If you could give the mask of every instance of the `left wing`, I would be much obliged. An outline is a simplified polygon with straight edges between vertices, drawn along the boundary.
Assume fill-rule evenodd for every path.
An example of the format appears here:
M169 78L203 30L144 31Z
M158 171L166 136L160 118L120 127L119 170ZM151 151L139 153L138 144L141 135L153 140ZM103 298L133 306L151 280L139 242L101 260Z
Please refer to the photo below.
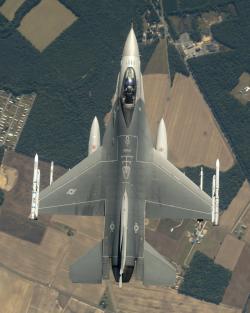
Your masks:
M102 148L100 148L86 158L49 186L40 193L39 206L39 213L58 214L83 215L91 216L92 215L104 215L105 198L103 196L101 191L102 171L103 162L101 162L102 154Z
M211 219L212 215L212 199L187 177L173 165L161 155L158 151L154 150L154 155L152 167L152 171L153 177L151 178L152 182L146 201L146 218L161 218L184 219Z

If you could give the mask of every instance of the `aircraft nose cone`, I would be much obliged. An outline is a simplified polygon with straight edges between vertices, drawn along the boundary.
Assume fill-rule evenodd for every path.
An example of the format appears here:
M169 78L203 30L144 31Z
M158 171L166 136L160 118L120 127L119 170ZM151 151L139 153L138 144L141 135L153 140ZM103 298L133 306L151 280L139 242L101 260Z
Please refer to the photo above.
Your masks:
M139 52L137 40L132 26L131 29L127 37L123 52L123 56L135 56L139 57Z

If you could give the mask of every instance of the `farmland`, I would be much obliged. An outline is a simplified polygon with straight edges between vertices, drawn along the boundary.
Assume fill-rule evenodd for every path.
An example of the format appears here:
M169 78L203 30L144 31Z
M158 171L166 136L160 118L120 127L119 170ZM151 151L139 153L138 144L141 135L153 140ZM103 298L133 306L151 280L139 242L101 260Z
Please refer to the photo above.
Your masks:
M25 93L36 92L37 97L29 117L16 148L19 152L32 156L37 152L44 159L49 160L53 159L65 167L71 167L81 160L86 154L86 150L91 122L95 114L101 121L104 115L110 110L110 100L115 88L115 82L119 68L119 64L124 42L128 32L132 17L137 35L140 40L142 28L141 23L141 17L146 9L146 3L142 1L130 1L126 7L119 3L112 4L112 11L108 0L98 3L92 1L80 2L63 0L59 1L78 18L77 20L41 53L30 44L12 25L11 30L6 33L6 29L10 28L9 21L0 15L1 34L0 43L1 47L0 54L0 89L9 90L15 95ZM142 67L143 70L155 47L151 46L140 46L140 51L142 55ZM23 21L30 16L45 2L41 2L27 13Z
M246 245L242 252L238 262L232 275L232 279L226 291L223 299L223 303L237 307L243 307L248 297L250 285L250 265L249 261L250 255L250 249L249 245Z
M78 18L58 1L56 0L42 0L39 4L32 9L22 20L19 28L18 29L24 37L30 41L39 51L42 51L58 37L63 31L74 23Z
M216 159L220 158L221 170L225 171L231 168L234 164L234 157L230 148L211 112L195 83L191 77L187 77L177 74L174 80L173 87L171 91L171 101L166 104L165 117L168 135L169 155L170 160L178 167L196 166L202 164L214 169Z
M231 95L231 91L238 83L239 79L244 72L249 72L249 14L250 10L249 1L236 1L235 4L238 13L237 17L230 18L219 24L213 25L212 30L213 36L217 41L230 49L230 51L223 52L198 58L189 59L188 63L193 75L199 87L222 129L231 146L240 165L246 177L250 178L249 161L249 127L250 111L248 105L243 105Z
M0 6L0 12L9 20L13 20L14 17L17 10L25 1L26 0L6 0L2 6Z
M197 300L193 298L182 295L177 293L177 291L165 288L149 287L145 287L138 283L133 283L128 286L124 286L122 289L114 288L114 294L117 300L118 309L120 309L122 313L142 312L147 313L151 312L186 313L196 313L200 312L213 313L240 313L240 310L226 306L222 305L217 305Z

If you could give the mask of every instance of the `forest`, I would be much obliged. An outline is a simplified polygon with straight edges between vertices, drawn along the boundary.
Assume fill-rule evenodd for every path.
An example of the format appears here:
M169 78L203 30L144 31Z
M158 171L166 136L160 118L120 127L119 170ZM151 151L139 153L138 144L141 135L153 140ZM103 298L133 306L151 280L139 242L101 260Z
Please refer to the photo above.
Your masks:
M225 21L212 27L212 31L215 39L221 43L231 48L229 52L223 52L202 57L190 59L188 63L193 75L199 86L207 102L210 106L214 114L229 142L237 158L240 168L247 178L250 179L250 147L249 143L250 133L250 104L243 105L230 94L231 90L238 84L238 79L243 72L250 72L250 42L249 38L250 28L250 2L246 0L239 2L236 6L238 14L238 18L232 18Z
M0 88L8 90L16 95L24 93L36 92L38 96L34 104L17 146L16 151L32 156L37 152L41 159L49 160L53 159L56 163L66 167L72 167L86 155L89 133L92 120L97 115L103 132L103 117L110 109L112 96L114 92L124 43L132 21L139 40L142 33L142 21L141 17L147 7L147 2L139 0L128 0L126 6L120 2L111 2L107 0L99 2L87 0L82 1L66 0L61 0L62 3L78 16L78 20L68 29L41 54L23 37L15 29L11 31L9 37L0 37ZM139 46L142 57L142 72L155 47L156 46ZM4 27L9 22L0 14L0 26Z
M4 196L4 192L1 188L0 191L0 206L3 204L5 195Z
M221 302L226 288L230 281L232 273L228 270L221 266L214 263L213 260L208 257L204 254L199 251L197 251L194 255L188 269L185 272L183 281L179 289L179 293L194 297L198 299L218 304Z
M170 71L171 80L171 84L172 84L174 79L175 73L180 73L186 76L189 76L189 73L187 68L180 54L173 44L168 44L168 56Z
M244 175L241 169L237 163L236 165L226 172L220 172L220 210L226 210L230 203L236 195L242 185L244 181ZM203 166L204 176L204 187L203 185L204 190L208 195L212 195L212 178L215 173L215 170ZM183 170L188 177L192 180L199 186L200 180L200 167L191 168L187 167L183 169Z
M41 2L41 0L26 0L20 7L16 12L13 20L11 21L5 21L4 23L0 23L0 35L2 38L6 38L11 35L12 32L16 30L15 29L19 27L22 19L30 10ZM1 6L1 2L0 4Z

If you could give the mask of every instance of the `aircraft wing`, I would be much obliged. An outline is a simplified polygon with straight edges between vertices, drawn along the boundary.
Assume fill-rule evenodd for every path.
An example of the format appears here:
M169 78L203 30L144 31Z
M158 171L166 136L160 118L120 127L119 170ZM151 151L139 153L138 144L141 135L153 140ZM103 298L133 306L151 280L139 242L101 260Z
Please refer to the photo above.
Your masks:
M101 185L102 163L101 161L102 151L101 147L63 175L40 193L39 204L39 213L58 214L83 215L91 216L92 215L104 215L104 210L105 200L102 196L101 191Z
M212 203L212 199L187 177L166 159L162 157L158 151L154 150L154 158L152 166L152 177L151 179L152 183L146 201L146 217L151 218L161 218L184 219L211 219L212 215L212 211L211 207Z

